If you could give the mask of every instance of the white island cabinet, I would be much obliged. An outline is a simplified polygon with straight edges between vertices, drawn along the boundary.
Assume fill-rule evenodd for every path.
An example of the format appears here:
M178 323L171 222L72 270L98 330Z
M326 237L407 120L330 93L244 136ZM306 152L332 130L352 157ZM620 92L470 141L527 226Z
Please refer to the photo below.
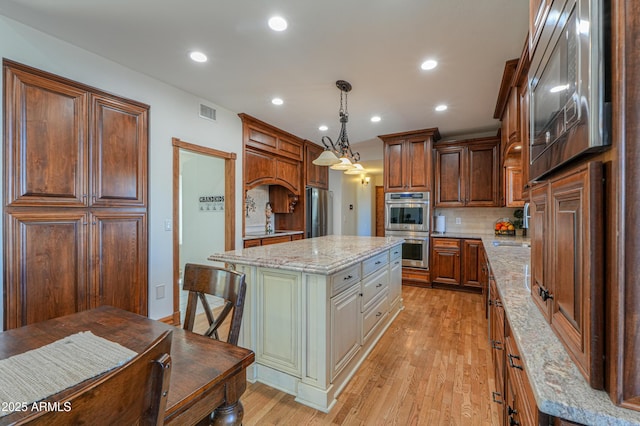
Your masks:
M328 236L213 254L208 260L225 262L246 275L247 291L239 345L254 350L257 360L248 370L248 380L261 382L296 396L296 401L327 413L335 403L337 396L389 326L402 309L401 286L401 238L389 237Z

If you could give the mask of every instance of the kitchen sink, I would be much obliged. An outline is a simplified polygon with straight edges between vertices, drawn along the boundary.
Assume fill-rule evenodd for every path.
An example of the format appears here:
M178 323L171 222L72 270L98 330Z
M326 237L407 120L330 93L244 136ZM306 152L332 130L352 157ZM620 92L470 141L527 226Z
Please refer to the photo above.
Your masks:
M530 248L531 244L529 242L515 241L499 240L495 240L491 243L496 247L501 246L522 247Z

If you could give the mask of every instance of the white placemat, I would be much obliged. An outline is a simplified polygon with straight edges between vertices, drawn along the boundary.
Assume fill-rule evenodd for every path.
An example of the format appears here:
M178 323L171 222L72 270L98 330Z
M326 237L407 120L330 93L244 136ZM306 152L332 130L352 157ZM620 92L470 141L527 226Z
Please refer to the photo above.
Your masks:
M137 353L119 344L97 336L88 331L84 331L67 337L36 349L22 353L0 361L0 407L9 407L16 404L31 404L79 383L122 365L134 357ZM10 410L0 410L0 417L10 414Z

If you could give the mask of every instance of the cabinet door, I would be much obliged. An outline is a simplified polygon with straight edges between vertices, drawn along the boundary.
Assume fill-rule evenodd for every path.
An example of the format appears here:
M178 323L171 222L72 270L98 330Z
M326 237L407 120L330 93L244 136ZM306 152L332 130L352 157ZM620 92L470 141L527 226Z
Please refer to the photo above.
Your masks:
M500 187L499 181L498 152L498 141L493 144L470 144L468 147L468 169L466 191L466 205L470 207L491 206L500 206L500 199L499 195Z
M524 207L523 186L523 176L521 167L509 166L505 168L505 187L506 207Z
M406 191L405 184L405 162L404 158L405 154L404 149L404 140L400 140L396 141L385 142L384 165L384 173L385 191Z
M404 160L406 165L405 168L407 174L406 179L406 189L409 191L422 192L431 191L431 178L430 173L431 167L428 166L431 164L431 143L423 138L417 139L410 139L405 142L405 156Z
M401 297L402 287L402 259L399 257L390 261L389 291L389 297L392 307L398 302Z
M450 243L446 246L438 246L437 239L434 239L433 246L433 256L431 268L431 281L447 284L460 284L460 240L453 240L445 241L445 243Z
M435 154L435 207L459 207L464 206L466 192L464 175L464 154L465 148L458 146L452 147L441 147L436 149Z
M462 240L462 252L463 256L461 272L462 277L461 284L466 286L482 288L481 273L482 275L482 268L480 252L482 249L482 244L480 240Z
M146 213L108 210L99 211L94 210L91 219L91 250L93 259L93 293L95 297L91 307L103 305L113 306L143 315L147 315L147 297L148 293L147 274L147 224Z
M328 167L315 165L312 163L324 150L323 148L312 143L307 143L305 147L305 167L306 185L317 188L328 189Z
M4 153L6 204L10 206L66 206L81 207L87 205L87 153L86 144L88 95L86 91L46 77L5 66L5 108L6 140Z
M116 98L92 95L90 158L91 156L90 184L92 192L90 203L93 207L111 207L115 206L144 207L147 203L147 175L148 171L147 138L147 107L121 101Z
M330 306L331 312L330 316L331 328L331 381L340 372L359 350L361 346L360 335L360 324L362 320L362 316L360 312L360 284L357 283L331 299Z
M256 361L260 363L291 374L300 378L302 366L302 315L301 310L302 302L301 287L302 277L300 273L262 268L258 268L257 278L256 313L256 326L259 331L256 351Z
M505 380L505 338L504 334L505 328L505 322L504 311L500 296L498 295L495 281L491 278L490 285L489 328L489 342L491 349L491 355L494 374L494 380L495 388L492 392L492 399L494 403L500 404L497 408L501 421L504 417L504 412L505 390L504 384ZM502 421L498 424L503 424Z
M548 248L547 240L549 229L548 190L548 186L545 182L534 187L531 192L530 215L530 224L529 231L531 238L531 288L532 298L539 308L547 321L551 322L551 312L552 300L550 299L549 284L547 278L549 272L547 265Z
M5 327L9 329L23 326L88 309L90 305L87 275L87 214L82 211L14 212L5 214Z
M552 206L551 226L549 238L551 255L548 261L550 265L553 302L551 325L565 345L580 370L592 387L600 389L603 385L602 361L604 336L602 325L603 321L602 234L604 212L602 206L602 165L598 162L592 162L550 183L550 202Z

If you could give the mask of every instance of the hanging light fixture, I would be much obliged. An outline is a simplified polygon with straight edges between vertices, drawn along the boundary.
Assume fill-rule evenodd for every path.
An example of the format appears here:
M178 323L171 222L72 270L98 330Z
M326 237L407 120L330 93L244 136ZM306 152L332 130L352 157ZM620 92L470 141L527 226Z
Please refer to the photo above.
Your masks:
M321 166L329 166L335 170L341 170L348 171L353 169L358 166L363 167L357 163L361 160L358 152L353 152L349 144L346 127L348 120L347 94L353 88L349 82L342 80L337 80L336 85L340 91L340 106L339 115L341 127L338 137L335 143L327 136L323 136L321 140L325 149L319 157L312 161L313 164ZM363 172L359 169L358 173Z

